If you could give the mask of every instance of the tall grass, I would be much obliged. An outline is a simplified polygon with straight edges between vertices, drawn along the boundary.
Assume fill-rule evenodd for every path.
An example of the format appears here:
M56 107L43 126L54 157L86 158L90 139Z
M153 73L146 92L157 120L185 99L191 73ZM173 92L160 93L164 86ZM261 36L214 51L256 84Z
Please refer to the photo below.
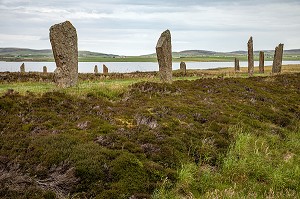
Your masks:
M153 199L180 199L184 197L187 198L192 198L194 197L192 192L191 191L191 187L195 180L196 173L197 171L197 167L195 164L191 163L185 163L187 164L182 164L181 168L177 170L178 179L177 184L173 185L169 182L167 178L165 178L160 188L156 190L153 194Z
M268 133L260 133L243 124L239 124L229 128L236 141L232 143L226 156L222 158L222 162L220 167L213 168L208 165L203 164L197 165L192 163L184 164L178 172L178 180L176 185L167 187L165 182L154 194L152 198L248 198L300 198L300 134L299 127L292 130L280 129L285 136L284 138L277 134L272 133L272 128L270 125Z
M37 94L42 94L46 92L57 91L64 92L72 95L79 96L85 96L90 95L97 97L102 97L106 98L110 100L115 100L119 98L121 94L128 90L130 85L143 81L159 82L159 78L151 78L153 79L145 78L133 78L129 79L120 79L106 80L84 81L80 81L76 86L68 88L64 88L64 89L56 87L55 83L37 82L22 82L4 83L0 84L0 96L7 92L8 89L12 89L17 92L23 95L29 92ZM200 77L175 77L173 81L180 80L194 80Z
M64 92L73 95L77 96L81 96L92 95L98 97L102 97L110 99L116 99L119 95L127 90L129 85L139 81L140 80L110 80L108 81L85 81L79 82L78 86L63 89L61 88L57 88L54 83L29 82L20 82L12 83L0 84L0 95L5 93L8 89L12 89L17 92L23 95L30 92L37 94L42 94L46 92L57 91Z

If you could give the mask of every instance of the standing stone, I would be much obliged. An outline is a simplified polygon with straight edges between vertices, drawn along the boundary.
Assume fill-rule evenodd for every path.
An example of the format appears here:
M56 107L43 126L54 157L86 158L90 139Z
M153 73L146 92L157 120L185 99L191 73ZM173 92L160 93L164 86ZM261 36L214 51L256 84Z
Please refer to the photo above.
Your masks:
M239 72L240 70L240 68L239 59L235 58L235 72Z
M77 33L75 27L68 21L62 23L54 25L50 27L50 40L52 47L52 49L56 64L55 75L55 80L56 84L60 87L65 87L76 86L78 79L78 56Z
M181 62L180 65L180 69L184 74L185 76L186 72L186 63L185 62Z
M279 73L281 72L282 64L283 54L283 50L284 44L279 44L275 49L274 59L273 62L272 73Z
M248 42L248 72L249 76L253 76L254 70L254 63L253 48L253 41L252 36L251 36Z
M264 73L264 52L262 51L260 51L259 56L259 71L260 73Z
M103 66L103 74L108 74L108 69L104 63Z
M43 73L46 74L47 72L47 67L45 66L43 66Z
M159 73L160 79L164 82L171 83L172 81L172 50L171 39L171 35L169 30L165 30L161 35L157 43L156 47L156 51L159 67Z
M21 73L25 73L25 64L23 62L22 65L20 67L20 71Z
M94 68L94 73L97 74L98 74L98 66L96 64Z

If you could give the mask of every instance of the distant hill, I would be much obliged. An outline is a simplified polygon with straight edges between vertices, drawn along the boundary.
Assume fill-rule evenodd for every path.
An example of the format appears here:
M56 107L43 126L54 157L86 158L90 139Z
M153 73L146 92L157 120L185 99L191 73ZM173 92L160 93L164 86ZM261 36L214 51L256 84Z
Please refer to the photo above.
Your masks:
M284 54L287 55L300 55L300 49L293 49L289 50L284 50ZM258 55L260 51L262 51L266 54L272 54L272 55L274 54L274 50L261 50L257 51L253 51L255 52L253 53ZM236 54L243 55L247 55L247 51L233 51L228 53L236 55Z
M217 52L213 51L201 50L183 50L185 51L175 52L172 53L173 57L190 57L207 56L224 55L229 54L227 53ZM141 55L141 57L156 57L156 54L154 53L146 55Z
M173 54L181 56L204 56L204 55L208 56L221 55L225 56L242 55L247 55L247 51L240 51L224 52L220 52L201 50L184 50L186 51L182 51L173 53ZM289 50L284 50L284 54L287 55L291 55L295 54L300 55L300 49L293 49ZM254 54L258 55L260 51L264 51L266 55L267 54L274 54L274 50L261 50L257 51L254 51Z
M213 51L199 50L185 50L183 51L177 52L178 55L190 56L205 55L215 55L219 53Z
M206 51L207 50L183 50L185 51L175 52L172 53L174 57L190 57L209 56L232 56L243 55L241 56L247 55L247 51L241 51L243 50L238 51L226 52ZM289 50L284 50L284 54L287 55L300 55L300 49L293 49ZM266 55L272 55L274 54L274 50L261 50L264 51ZM157 55L154 53L152 54L146 55L142 55L142 57L154 57ZM260 51L254 51L254 55L258 55Z
M19 48L0 48L0 57L11 57L12 59L27 58L40 58L53 59L52 50L48 49L37 50L33 49ZM174 52L172 53L174 58L182 58L205 57L209 57L207 56L216 57L223 57L242 56L246 56L248 51L241 51L243 50L238 51L226 52L219 52L203 50L183 50L185 51ZM127 56L120 56L118 55L101 53L88 51L79 51L79 57L88 59L93 58L121 58ZM300 55L300 49L292 49L290 50L285 50L284 55L292 56L295 55ZM152 52L152 54L137 56L135 57L146 58L156 58L156 54ZM265 53L265 55L272 56L274 55L274 50L263 50ZM259 55L259 51L254 51L254 55Z
M52 55L52 51L47 49L43 50L26 49L24 48L0 48L0 55L30 55L36 54L43 55Z
M33 49L19 48L0 48L0 56L42 56L53 57L52 50L50 49L37 50ZM117 55L100 53L96 52L84 51L79 51L79 57L110 57L119 56Z
M290 54L293 55L291 54L295 54L299 55L300 53L300 49L292 49L288 50L285 50L284 53Z

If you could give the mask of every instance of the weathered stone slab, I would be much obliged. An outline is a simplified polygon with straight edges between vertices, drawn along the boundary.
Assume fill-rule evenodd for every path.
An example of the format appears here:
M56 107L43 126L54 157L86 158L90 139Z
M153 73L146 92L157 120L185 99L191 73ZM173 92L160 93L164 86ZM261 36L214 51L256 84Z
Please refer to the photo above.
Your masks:
M283 54L283 50L284 44L279 44L275 49L274 58L273 62L272 73L281 73L282 64Z
M46 74L47 72L47 67L45 66L43 66L43 73Z
M50 27L50 40L54 57L56 63L55 76L55 80L56 84L60 87L65 87L76 86L78 79L78 54L77 33L75 27L68 21L62 23L54 25Z
M98 74L98 66L96 64L94 68L94 73L97 74Z
M21 73L25 73L25 64L23 62L22 65L20 67L20 71Z
M171 34L169 30L165 30L161 35L157 43L156 47L156 51L159 67L159 73L160 79L164 82L171 83L172 81L172 51L171 38Z
M260 51L259 56L259 73L264 73L264 52L262 51Z
M239 59L235 58L235 72L239 72L240 70L240 68Z
M108 74L108 66L107 68L105 64L103 64L103 74Z
M186 63L185 62L181 62L180 65L180 69L185 75L186 73Z
M254 62L253 47L253 42L252 35L248 41L247 46L248 44L248 72L249 76L253 76L254 70Z

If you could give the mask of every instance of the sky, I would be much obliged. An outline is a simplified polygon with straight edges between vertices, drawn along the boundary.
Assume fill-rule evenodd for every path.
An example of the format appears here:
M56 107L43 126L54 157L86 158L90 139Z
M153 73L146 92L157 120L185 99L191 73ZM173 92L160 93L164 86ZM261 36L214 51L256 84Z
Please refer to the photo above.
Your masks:
M68 20L77 28L79 50L87 50L97 52L124 55L141 55L154 53L156 44L161 33L167 29L171 30L173 51L192 50L208 50L222 52L227 52L241 50L247 50L247 42L250 36L253 36L254 44L254 50L268 50L273 49L280 43L285 43L285 49L300 49L300 0L241 0L237 1L225 0L109 0L54 0L50 1L44 0L0 0L0 47L15 47L37 49L50 49L51 45L49 41L49 28L53 25Z

